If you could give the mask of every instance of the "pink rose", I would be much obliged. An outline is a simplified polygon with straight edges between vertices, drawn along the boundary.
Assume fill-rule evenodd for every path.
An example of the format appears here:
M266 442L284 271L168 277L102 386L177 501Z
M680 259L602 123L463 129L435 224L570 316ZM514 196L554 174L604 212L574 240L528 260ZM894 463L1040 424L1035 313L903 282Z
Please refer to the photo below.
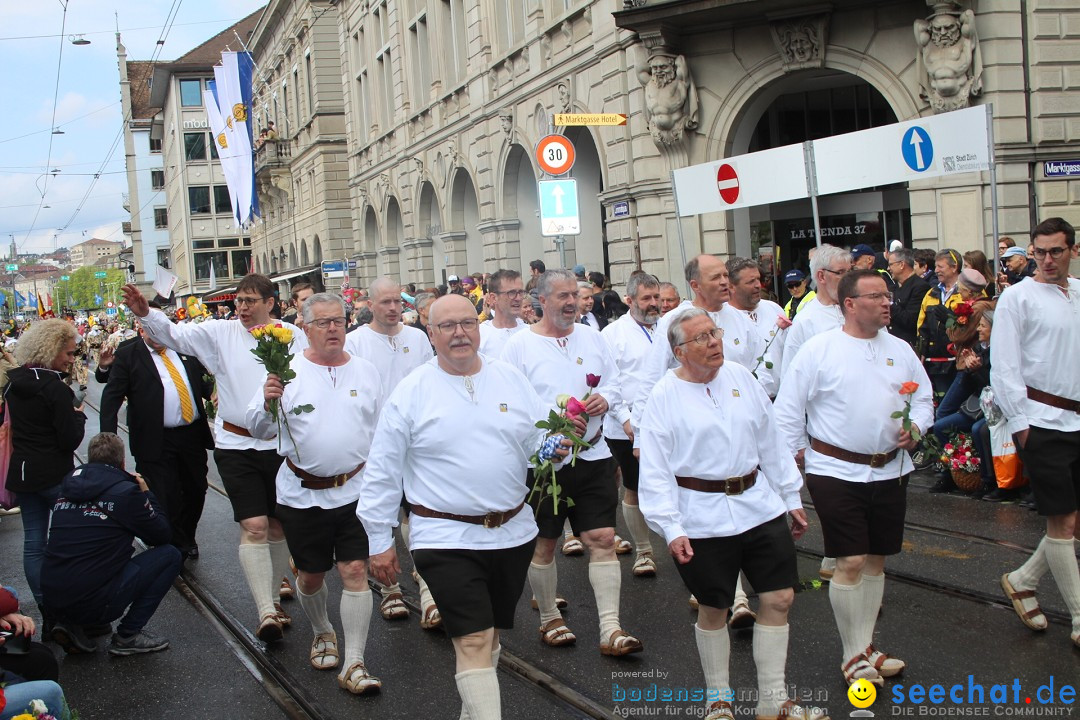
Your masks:
M776 325L780 330L784 330L792 326L792 322L787 316L783 314L779 314L776 321Z
M566 416L571 419L583 414L587 415L584 405L576 398L572 397L567 401L566 410Z

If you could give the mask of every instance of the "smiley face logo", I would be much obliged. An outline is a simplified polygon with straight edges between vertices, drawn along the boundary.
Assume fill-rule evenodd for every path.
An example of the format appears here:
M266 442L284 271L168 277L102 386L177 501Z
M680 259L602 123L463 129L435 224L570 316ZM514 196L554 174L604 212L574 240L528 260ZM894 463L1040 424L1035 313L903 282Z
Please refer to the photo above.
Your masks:
M876 688L872 683L865 679L858 679L848 688L848 699L854 707L862 709L866 708L873 704L876 699Z

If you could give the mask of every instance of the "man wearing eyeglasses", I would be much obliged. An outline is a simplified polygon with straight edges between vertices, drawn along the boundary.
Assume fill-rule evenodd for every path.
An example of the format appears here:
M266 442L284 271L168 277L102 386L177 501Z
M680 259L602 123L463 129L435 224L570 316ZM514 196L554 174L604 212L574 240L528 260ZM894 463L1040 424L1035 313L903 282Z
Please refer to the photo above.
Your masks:
M892 334L914 346L917 340L917 322L923 300L931 285L915 271L914 253L911 249L903 248L890 253L889 271L898 285L894 295L894 302L889 330Z
M308 296L301 310L309 347L295 355L290 368L297 374L285 387L277 375L267 375L263 386L253 395L246 410L246 423L255 438L273 439L278 433L280 418L286 418L287 430L282 430L278 452L284 459L276 474L277 512L298 573L298 598L312 626L314 636L308 661L316 671L343 667L337 679L340 687L358 696L378 689L382 683L367 671L364 655L373 605L367 581L368 537L356 514L357 500L382 400L380 379L373 364L345 352L345 303L337 294L321 293ZM336 565L343 582L340 610L344 637L343 653L327 613L326 572ZM277 419L269 410L270 401L278 401Z
M1032 485L1039 514L1047 518L1047 532L1025 565L1001 577L1001 584L1022 622L1035 631L1045 630L1048 625L1035 596L1038 582L1049 569L1072 616L1071 641L1080 648L1080 571L1077 564L1074 539L1080 537L1078 513L1080 506L1080 370L1076 364L1080 353L1080 281L1069 277L1069 263L1077 257L1074 228L1062 218L1050 218L1037 225L1032 234L1038 274L1003 291L996 309L991 340L991 383Z
M399 285L388 277L379 277L368 288L373 321L346 334L345 349L349 354L368 360L377 368L382 382L381 397L388 397L401 380L434 356L428 336L416 328L402 324L402 299ZM383 588L383 598L379 609L385 620L406 620L409 613L399 585ZM440 622L438 612L431 600L425 584L418 580L421 586L422 611L421 624L426 629L434 629ZM409 545L409 525L407 515L402 522L401 531L404 542Z
M841 280L852 268L852 254L845 249L824 243L813 255L810 261L810 273L816 286L816 295L812 300L800 305L799 312L787 334L785 341L785 351L786 361L781 372L782 378L786 376L788 367L806 341L823 332L840 327L843 323L843 317L837 296L837 289Z
M573 466L564 465L557 473L557 482L574 504L560 503L557 513L549 496L531 498L537 509L539 536L529 570L529 581L540 612L540 636L543 643L555 647L572 645L577 636L568 628L556 604L557 571L554 559L555 544L567 519L589 552L589 578L595 597L600 623L599 644L602 655L620 656L642 651L642 643L622 629L619 618L621 567L616 557L614 529L618 502L614 460L602 434L602 420L610 405L617 407L620 402L621 379L617 365L608 346L596 329L578 323L578 280L569 270L549 270L540 277L538 289L544 317L537 323L511 337L503 351L502 359L523 373L546 404L556 412L563 412L557 397L568 394L584 404L584 416L578 415L579 434L591 447L581 450ZM529 486L537 481L530 472Z
M516 271L502 268L490 276L488 284L488 306L493 308L493 317L479 325L480 339L480 353L490 358L496 359L500 357L503 348L511 336L524 328L527 324L521 318L525 294L521 275Z
M760 605L753 636L753 655L759 678L757 717L786 717L797 720L821 717L818 711L797 706L788 698L785 672L789 632L787 618L798 576L793 538L799 538L808 526L800 497L802 479L792 457L776 451L782 445L768 396L749 370L724 360L723 332L702 308L676 310L665 339L681 364L656 383L641 421L640 507L651 527L664 537L685 585L700 602L694 634L708 690L720 696L705 708L710 720L734 720L729 672L730 642L727 625L728 608L733 605L739 573L743 571L759 594Z
M848 685L861 678L878 685L904 669L905 663L876 649L871 640L883 593L885 556L899 553L902 547L908 477L914 466L908 452L916 447L919 432L933 425L933 405L928 376L909 344L883 331L890 321L892 298L884 279L875 270L854 270L844 276L835 287L844 325L811 337L788 365L774 408L782 437L797 461L805 464L806 482L821 522L825 555L836 559L829 595L844 650L840 665ZM909 431L899 418L909 399ZM913 393L901 395L906 383L918 384ZM850 390L853 379L858 378L858 392Z
M145 298L134 285L123 286L124 302L141 319L148 338L179 353L194 356L215 376L219 410L215 421L215 463L233 508L234 520L241 525L240 561L260 617L256 637L268 643L280 640L291 619L275 601L285 594L282 579L289 572L289 553L280 523L276 517L275 479L282 460L277 454L277 440L254 438L246 426L246 407L266 377L265 369L251 352L257 342L249 331L270 322L270 310L275 305L274 285L265 275L248 274L237 285L235 302L239 322L210 322L173 325L160 310L151 310ZM309 345L306 338L297 326L281 323L293 333L292 352L298 354Z

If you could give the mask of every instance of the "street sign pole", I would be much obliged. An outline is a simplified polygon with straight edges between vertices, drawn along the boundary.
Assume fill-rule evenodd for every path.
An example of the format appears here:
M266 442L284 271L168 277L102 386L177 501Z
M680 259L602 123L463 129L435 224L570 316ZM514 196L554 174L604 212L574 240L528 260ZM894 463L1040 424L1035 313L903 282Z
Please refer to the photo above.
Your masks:
M999 234L998 203L993 126L993 104L989 102L986 106L986 115L991 193L992 225L993 236L992 240L994 259L993 269L995 273L1000 269Z
M681 214L679 208L678 192L676 190L674 170L670 174L672 190L675 206L675 214L677 223L678 235L681 259L683 268L687 266L688 262ZM687 288L688 297L693 297L693 292L687 280Z
M815 231L815 239L816 247L820 248L822 244L821 235L820 214L817 199L818 193L816 175L816 169L813 143L808 141L804 143L804 154L805 160L804 165L806 176L807 186L811 203L813 220Z

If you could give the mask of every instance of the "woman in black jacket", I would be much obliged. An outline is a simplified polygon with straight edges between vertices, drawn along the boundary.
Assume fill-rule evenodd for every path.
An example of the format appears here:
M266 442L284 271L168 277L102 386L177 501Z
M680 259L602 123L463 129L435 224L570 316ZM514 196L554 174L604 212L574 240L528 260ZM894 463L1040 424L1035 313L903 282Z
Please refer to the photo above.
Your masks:
M6 487L14 493L21 509L24 534L23 562L27 582L40 609L42 605L40 574L51 514L63 477L74 468L73 454L82 442L86 420L81 403L65 380L75 358L77 339L75 328L64 320L51 319L34 322L21 336L16 347L16 356L19 366L8 373L4 407L11 414L12 434L12 451Z

